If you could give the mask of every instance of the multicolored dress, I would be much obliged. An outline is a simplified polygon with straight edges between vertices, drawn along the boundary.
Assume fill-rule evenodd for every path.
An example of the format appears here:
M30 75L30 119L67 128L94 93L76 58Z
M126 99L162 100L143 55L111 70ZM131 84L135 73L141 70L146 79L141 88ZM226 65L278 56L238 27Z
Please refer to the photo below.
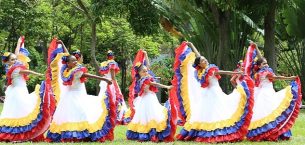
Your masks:
M299 78L291 82L290 85L281 90L276 92L273 87L273 79L271 79L275 74L271 68L267 67L262 68L257 71L259 72L253 72L255 65L255 61L257 52L255 44L251 44L248 49L245 60L245 71L246 75L252 76L255 82L254 95L254 101L253 114L249 128L247 136L248 140L255 141L262 141L264 140L275 141L279 139L289 139L291 136L290 128L292 127L299 113L299 108L300 110L302 96L301 95L301 87Z
M120 88L116 80L111 82L113 83L113 84L109 86L109 92L111 92L111 97L112 95L113 102L115 102L116 108L116 124L124 124L124 116L126 111L128 110L125 102L124 97L121 92ZM105 76L106 78L111 79L111 71L109 70L113 70L116 75L120 70L117 63L112 59L111 59L101 63L100 70L100 74ZM103 88L106 84L107 86L106 82L102 81L100 83L100 87Z
M171 103L166 102L164 107L159 102L156 95L157 88L149 84L154 81L153 75L146 76L141 78L137 78L135 73L133 70L132 74L134 80L130 88L130 94L129 98L130 104L130 111L129 115L130 121L127 127L128 129L126 135L128 140L149 141L163 141L167 142L172 141L175 133L176 126L172 119ZM139 51L135 59L134 64L140 62L146 65L143 51Z
M172 82L176 91L176 95L178 102L177 107L179 110L179 118L181 118L184 123L183 128L177 136L178 140L192 140L200 142L207 142L211 143L222 142L233 142L242 140L246 135L252 115L253 99L253 91L254 83L250 79L246 78L239 83L232 93L228 95L223 92L218 81L220 77L217 73L219 69L216 65L212 64L208 65L207 68L202 70L193 68L193 64L195 59L195 55L189 47L188 47L186 42L183 42L176 50L174 69L175 73L174 78Z
M25 141L34 140L38 137L43 137L43 133L48 129L51 118L50 105L50 97L53 97L50 87L50 82L42 82L41 85L36 85L35 92L29 93L26 82L28 80L28 76L23 74L18 73L22 70L27 70L28 68L27 62L20 62L22 61L18 61L9 68L6 68L6 73L7 87L5 91L5 99L0 117L0 141ZM26 50L23 46L24 41L23 40L21 49L22 51ZM30 60L25 56L21 56L28 59L25 60ZM23 55L21 52L19 56Z
M50 45L49 51L50 65L50 70L52 78L52 87L57 103L55 112L47 136L48 140L54 142L61 142L90 141L98 141L113 140L113 132L114 123L112 122L113 118L109 110L110 109L109 96L107 91L106 93L106 88L100 88L104 91L104 95L95 96L87 94L84 82L86 81L86 78L82 77L85 72L86 74L87 69L81 65L78 65L72 69L68 69L67 65L63 64L61 68L58 68L58 65L64 54L61 46L55 43L58 40L53 40ZM61 85L58 83L62 83L65 87L61 89ZM58 77L58 71L62 74Z

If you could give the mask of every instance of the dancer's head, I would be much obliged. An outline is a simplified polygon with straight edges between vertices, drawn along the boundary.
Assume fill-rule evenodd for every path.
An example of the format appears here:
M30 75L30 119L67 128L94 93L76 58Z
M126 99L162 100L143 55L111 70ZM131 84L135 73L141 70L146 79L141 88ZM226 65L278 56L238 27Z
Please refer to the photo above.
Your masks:
M64 60L68 67L70 69L74 68L78 63L78 62L75 56L73 55L68 55L70 56L65 56L65 59Z
M114 54L112 50L108 50L107 55L107 59L109 60L114 59Z
M237 64L237 69L242 70L243 72L244 68L244 65L243 60L240 60Z
M268 63L267 62L266 58L263 57L259 58L256 62L256 63L259 69L263 68L264 67L269 67Z
M13 65L17 60L17 56L14 54L9 52L5 52L2 56L2 62L8 64L9 65Z
M79 63L82 63L83 61L83 56L79 50L77 50L71 53L73 54L71 55L75 56L75 57Z
M206 68L209 64L208 60L204 57L203 56L199 56L198 58L197 56L194 62L194 67L197 68L202 68L202 69Z
M134 68L136 72L139 76L139 77L143 77L148 75L148 68L143 64L139 62L135 65L135 67Z

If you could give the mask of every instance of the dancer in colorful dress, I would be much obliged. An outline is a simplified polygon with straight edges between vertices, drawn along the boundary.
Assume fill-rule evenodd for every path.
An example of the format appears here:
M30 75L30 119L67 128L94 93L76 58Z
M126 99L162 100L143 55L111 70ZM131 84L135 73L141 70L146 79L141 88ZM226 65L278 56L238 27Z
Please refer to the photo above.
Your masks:
M110 100L106 91L107 88L100 88L104 90L104 95L94 96L88 95L86 91L85 84L86 78L92 78L101 80L111 84L111 81L105 78L87 73L87 69L77 62L76 56L65 54L62 45L57 43L57 39L53 39L50 45L48 62L50 62L50 70L52 78L52 88L56 97L57 105L49 131L47 135L49 141L58 142L96 141L102 142L106 140L113 140L113 130L114 124L112 121L111 114L109 113L110 105ZM58 68L59 61L61 61L62 59L65 64L60 68ZM66 87L65 89L61 89L59 83L62 82ZM57 76L59 70L60 72L61 76Z
M293 125L298 115L301 103L301 87L299 78L295 76L288 77L280 76L276 76L273 71L268 65L266 59L262 56L255 43L251 43L248 49L245 60L245 74L253 77L255 81L254 102L253 114L249 128L247 136L248 139L254 141L262 141L264 140L275 141L279 139L288 139L291 135L290 129ZM276 92L273 87L273 80L293 80L290 85L281 90Z
M107 53L107 58L108 60L101 63L100 69L99 73L107 78L112 80L112 85L110 85L110 92L112 92L113 100L114 98L113 102L115 102L116 106L116 124L125 124L123 123L124 117L124 115L127 110L127 107L125 102L124 97L121 92L120 88L116 80L116 76L119 71L120 71L119 67L117 63L114 59L114 54L110 49ZM104 87L105 83L103 82L101 82L99 86Z
M6 63L6 73L7 87L5 93L6 98L3 107L0 117L0 141L18 141L16 142L34 140L39 141L43 140L43 133L48 129L51 118L49 105L49 97L51 96L50 89L47 87L51 84L44 82L42 82L41 86L37 85L34 92L30 93L28 91L26 83L29 74L44 76L42 74L29 70L28 62L31 60L28 58L29 52L24 46L24 37L20 37L18 41L15 53L6 52L2 57L2 62Z
M192 43L188 42L184 42L176 49L176 53L174 67L175 75L172 82L177 93L176 94L177 99L179 100L177 106L180 109L179 116L185 123L183 128L177 136L178 140L192 140L200 142L207 142L211 143L220 142L233 142L243 140L247 132L252 114L253 100L253 89L254 85L252 80L245 77L236 87L233 92L228 95L223 92L218 82L221 74L231 75L235 74L239 74L242 72L220 71L217 66L213 64L209 64L207 60L202 56L199 53Z
M133 64L133 68L132 73L133 81L130 87L130 94L129 99L130 103L131 115L130 114L131 120L128 125L128 129L126 135L128 140L148 141L152 141L156 142L161 141L173 141L173 136L175 132L174 125L171 121L171 113L170 106L167 102L165 106L161 105L158 100L156 95L157 87L169 89L173 87L160 84L155 82L153 73L149 69L150 65L148 57L146 51L139 50Z
M232 75L232 76L230 80L231 83L235 88L239 82L240 83L243 79L244 75L242 74L236 74ZM237 65L237 68L233 71L236 72L243 72L244 70L244 65L243 60L240 60Z

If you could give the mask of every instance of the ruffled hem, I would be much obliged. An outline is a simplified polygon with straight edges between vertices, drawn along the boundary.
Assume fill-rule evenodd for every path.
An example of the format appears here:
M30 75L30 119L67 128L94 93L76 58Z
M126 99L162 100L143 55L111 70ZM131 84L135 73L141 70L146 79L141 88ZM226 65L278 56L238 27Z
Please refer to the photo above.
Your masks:
M49 101L49 97L52 95L49 92L48 88L45 84L44 81L41 85L39 92L39 96L41 100L40 107L40 112L35 120L33 120L30 124L23 126L19 126L16 124L15 126L17 127L13 127L1 126L0 137L0 141L27 141L32 139L44 133L47 129L51 118L50 112Z
M181 97L186 95L187 94L182 94L182 86L183 76L186 76L186 74L182 74L183 71L180 69L187 69L188 62L193 60L195 59L195 55L190 48L187 47L187 43L185 42L183 42L175 51L176 56L175 54L174 71L175 73L173 78L172 83L176 92L175 91L176 95L175 96L178 101L178 102L176 105L179 110L178 113L178 115L182 122L184 123L186 118L190 115L190 106L186 103L184 102L190 102L185 98ZM183 63L183 67L179 67L182 65Z
M234 142L243 140L243 139L247 133L248 128L253 114L252 110L254 103L254 96L253 98L254 93L253 90L254 84L250 78L246 77L245 79L246 80L241 83L246 94L246 103L244 109L244 111L240 119L231 126L222 128L219 128L211 130L199 130L193 129L187 130L183 128L177 136L178 141L179 140L193 140L199 142L206 142L210 143L221 142Z
M148 141L158 142L159 141L169 142L174 141L174 138L173 138L175 131L175 126L171 126L174 125L171 121L171 107L168 102L165 105L167 114L164 114L168 117L167 118L164 123L165 123L165 125L164 129L157 131L157 129L155 128L150 128L148 132L146 133L141 133L134 131L128 129L126 135L127 139L129 140ZM134 125L133 130L137 130L137 126L135 126Z
M98 140L104 140L102 141L108 140L112 141L114 138L113 131L114 133L115 121L116 115L114 109L115 111L115 104L112 100L112 97L109 91L110 91L109 84L107 87L107 92L106 94L107 96L104 101L105 101L106 106L108 111L108 117L107 115L106 120L103 124L102 129L99 130L92 133L90 133L90 136L91 140L95 141Z
M111 96L109 92L107 92L104 100L103 109L105 111L101 117L96 123L90 124L87 122L78 123L72 126L65 126L67 127L59 126L57 127L52 129L48 132L47 137L50 142L64 142L68 140L71 141L87 141L85 140L98 141L113 140L113 132L115 120L115 115L112 110L116 110L115 109L114 103L110 100ZM107 90L108 91L109 87Z
M297 77L296 81L292 81L291 84L291 92L293 96L291 99L289 106L282 112L278 114L280 114L280 116L276 117L276 119L268 123L267 123L260 127L250 130L249 131L247 135L248 140L255 141L261 141L265 140L272 141L277 141L281 134L282 134L286 132L291 128L295 121L298 116L300 108L302 96L301 94L301 90L300 81Z
M245 69L244 67L245 74L252 77L253 78L254 76L253 71L255 60L257 54L256 49L256 45L254 44L250 44L250 45L247 50L246 56L244 61L244 65Z
M125 101L120 89L118 83L117 85L117 81L114 81L113 83L115 90L116 100L115 104L116 108L116 114L119 114L122 112L123 112L122 116L123 117L119 118L119 115L117 115L116 122L116 124L119 124L124 125L124 116L126 112L125 111L127 110L123 110L125 109L121 107L124 105L125 105ZM119 109L120 108L122 109Z
M128 130L135 132L142 133L146 133L151 132L149 131L153 128L158 132L159 132L165 129L167 125L168 115L168 110L165 108L164 107L163 114L165 117L163 121L159 122L155 120L151 120L146 124L136 123L132 123L132 122L128 124Z
M49 140L51 142L59 142L69 139L75 139L79 141L84 140L90 136L90 133L86 130L84 131L67 131L59 133L55 133L49 132L47 134L47 140Z
M105 75L103 74L108 74L111 69L114 70L115 73L117 74L120 70L119 66L118 66L117 62L116 62L113 60L107 60L109 61L102 62L100 68L99 73Z

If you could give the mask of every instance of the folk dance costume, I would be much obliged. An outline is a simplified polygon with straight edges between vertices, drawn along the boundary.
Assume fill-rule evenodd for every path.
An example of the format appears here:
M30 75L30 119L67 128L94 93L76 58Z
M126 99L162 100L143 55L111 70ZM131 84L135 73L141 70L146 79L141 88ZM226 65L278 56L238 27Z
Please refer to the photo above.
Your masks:
M5 99L2 111L0 117L0 141L23 141L36 140L38 137L43 140L43 134L47 129L49 125L51 119L49 99L52 94L50 88L50 82L42 82L41 85L37 85L34 92L29 93L26 85L26 81L28 80L28 75L18 73L22 70L28 70L28 63L30 59L27 57L29 53L25 47L24 49L24 37L21 38L20 50L19 55L17 55L18 60L11 66L7 65L6 72L7 87L5 93ZM4 59L10 55L13 55L10 53L5 53L2 59Z
M50 45L49 50L49 54L50 70L52 78L52 88L56 97L57 104L55 112L53 118L47 137L50 141L57 142L61 141L65 142L84 141L98 141L113 140L113 135L114 119L110 112L111 105L108 93L105 88L101 88L105 94L97 96L88 95L84 83L86 80L82 75L87 72L86 68L79 64L72 69L68 70L67 65L63 64L61 68L57 67L62 58L65 58L66 54L62 53L63 49L60 45L56 43L57 39L53 39ZM60 81L65 85L65 88L61 88ZM58 76L59 71L61 75Z
M258 72L254 73L253 69L257 52L255 44L251 44L248 50L245 60L245 73L250 76L253 76L255 81L254 98L254 102L253 114L249 128L247 136L248 139L254 141L260 141L265 140L276 141L281 137L288 138L291 136L290 129L293 125L299 113L301 102L301 87L299 78L291 82L290 85L281 90L277 92L274 90L272 76L274 76L274 73L272 69L268 67L264 67L258 70Z
M111 94L113 100L111 101L115 102L116 110L116 124L124 124L124 116L126 111L128 110L125 102L124 97L121 92L120 88L116 80L112 80L112 83L109 87ZM114 71L115 76L120 70L117 63L114 59L114 55L112 51L108 51L107 56L108 60L101 63L100 70L100 74L105 76L106 78L111 79L112 79L111 72L112 71ZM102 89L106 84L107 86L106 82L101 81L100 86Z
M172 119L171 105L167 102L163 107L158 100L156 95L157 89L154 85L148 85L152 82L154 82L153 73L149 70L150 75L140 78L137 68L141 65L146 65L145 55L141 49L137 54L133 64L132 76L133 80L132 84L129 89L130 91L129 97L130 109L130 113L128 113L129 117L130 117L130 121L127 128L128 128L126 135L128 140L149 141L155 141L153 142L162 141L172 141L175 133L175 125Z
M209 64L206 68L202 70L194 68L195 53L193 53L191 48L187 46L187 42L183 42L176 50L176 53L174 67L175 74L172 82L177 93L176 94L178 101L177 108L179 108L179 118L184 119L185 124L184 124L183 128L177 136L178 140L192 140L200 142L207 142L211 143L220 142L233 142L243 140L246 134L252 116L253 98L253 89L254 85L251 79L246 78L239 83L232 93L228 95L223 92L219 85L220 76L214 73L218 72L218 67L213 64Z

